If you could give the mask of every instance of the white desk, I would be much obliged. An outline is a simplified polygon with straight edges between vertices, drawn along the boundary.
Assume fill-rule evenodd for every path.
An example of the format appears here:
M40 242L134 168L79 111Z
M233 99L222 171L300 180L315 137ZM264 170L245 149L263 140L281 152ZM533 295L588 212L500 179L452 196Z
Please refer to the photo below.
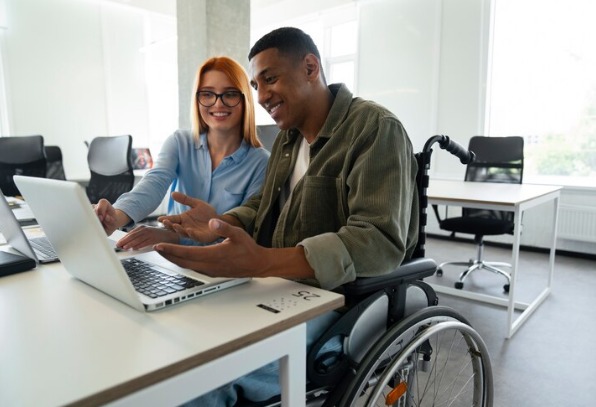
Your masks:
M248 283L155 312L141 313L71 277L58 262L31 271L0 278L0 406L116 405L145 406L178 405L274 360L281 359L282 400L286 406L304 406L305 376L306 321L343 305L343 296L278 278L256 279ZM280 311L275 313L262 308L259 303Z
M534 185L528 184L506 184L436 180L432 179L427 192L429 204L457 206L514 212L514 236L511 266L511 280L508 299L501 298L448 287L432 283L433 288L438 292L506 307L508 312L506 337L511 338L518 329L546 298L550 294L554 271L554 264L559 201L561 187L557 186ZM528 209L550 201L554 202L554 208L549 261L549 273L546 287L528 304L515 301L515 286L518 270L522 213ZM514 319L514 312L517 308L523 312Z
M11 206L12 211L16 218L19 222L23 222L34 221L35 219L34 215L28 205L25 201L19 198L13 197L3 197L8 201Z

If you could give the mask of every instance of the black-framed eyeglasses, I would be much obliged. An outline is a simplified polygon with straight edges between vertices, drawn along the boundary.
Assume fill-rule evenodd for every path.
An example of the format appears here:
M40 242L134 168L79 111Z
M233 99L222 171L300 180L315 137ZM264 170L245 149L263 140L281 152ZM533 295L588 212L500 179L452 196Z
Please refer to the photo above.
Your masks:
M231 108L237 106L241 101L243 97L243 93L239 91L227 91L220 94L210 91L197 91L197 99L200 104L205 107L212 107L216 102L219 97L224 105Z

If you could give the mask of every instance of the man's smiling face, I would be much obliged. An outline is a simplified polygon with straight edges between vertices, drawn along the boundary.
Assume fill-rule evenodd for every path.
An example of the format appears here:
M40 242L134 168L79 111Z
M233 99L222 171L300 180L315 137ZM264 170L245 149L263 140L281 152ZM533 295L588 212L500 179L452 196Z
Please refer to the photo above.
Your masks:
M275 48L269 48L257 54L251 59L249 69L251 80L251 84L257 92L258 103L267 111L280 129L285 130L292 128L301 128L307 117L309 98L309 86L304 86L308 83L304 62L282 54Z

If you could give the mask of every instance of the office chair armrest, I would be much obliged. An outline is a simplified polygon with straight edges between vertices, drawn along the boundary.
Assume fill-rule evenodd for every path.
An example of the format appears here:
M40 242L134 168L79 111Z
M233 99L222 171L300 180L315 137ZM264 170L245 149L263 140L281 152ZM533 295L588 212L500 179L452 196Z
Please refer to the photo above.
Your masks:
M343 293L347 296L354 296L358 297L392 286L400 285L406 282L417 280L433 275L436 271L437 265L433 259L425 258L416 258L405 262L392 272L381 276L369 277L361 277L352 282L348 283L343 286Z
M438 209L438 205L432 205L432 208L438 223L441 224L443 220L444 219L442 219Z

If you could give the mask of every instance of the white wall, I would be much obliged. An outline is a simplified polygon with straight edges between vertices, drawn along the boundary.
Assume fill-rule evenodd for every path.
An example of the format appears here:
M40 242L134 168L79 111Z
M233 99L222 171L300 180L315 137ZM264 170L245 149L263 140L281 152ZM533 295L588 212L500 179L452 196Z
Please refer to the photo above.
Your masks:
M401 121L412 140L416 151L421 149L425 140L435 132L440 56L441 0L418 1L414 0L398 0L396 1L371 1L362 3L359 10L358 79L358 94L364 98L376 101L391 110Z
M490 21L490 0L357 0L359 24L358 63L355 95L379 102L388 108L402 121L412 140L416 150L420 150L428 138L435 134L449 134L466 146L471 136L481 133L484 125L484 103L486 90L488 42L485 31ZM353 3L349 0L293 1L252 0L252 22L258 27L291 20L320 11ZM437 163L433 163L432 171L445 177L462 178L464 169L457 160L443 154L435 154Z
M388 108L402 121L417 151L432 134L447 134L465 147L473 135L484 134L490 52L491 0L356 0L359 16L358 69L356 95L379 102ZM298 20L300 16L352 3L348 0L299 1L291 0L279 1L253 0L253 21L258 27L275 25L276 21ZM522 244L537 247L547 247L550 243L548 229L552 220L552 206L544 205L529 212L523 218ZM465 168L457 159L436 146L434 150L430 177L446 179L463 179ZM557 245L560 249L596 254L596 244L560 238ZM594 192L566 188L562 193L561 204L573 204L579 193L587 206L596 201ZM434 215L430 212L427 232L448 234L439 229ZM511 236L507 235L486 239L511 243ZM560 230L564 230L568 225L560 225Z
M10 110L11 135L43 134L47 144L58 144L62 147L68 178L87 176L86 153L83 141L101 135L132 134L136 145L146 145L150 118L146 92L143 54L136 51L144 47L142 14L133 8L117 7L112 3L87 0L7 0L7 21L5 62ZM455 135L463 144L482 127L482 115L477 102L483 98L485 76L477 50L482 37L480 32L487 14L482 7L488 0L368 0L357 2L361 24L359 37L358 94L384 104L400 118L418 150L430 135L440 133ZM293 18L319 10L353 3L348 0L301 1L289 0L272 2L261 0L253 2L253 24ZM448 157L440 156L432 170L458 178L464 169Z
M0 0L5 2L7 29L2 31L4 51L3 55L11 135L43 134L47 144L57 144L63 149L67 178L84 178L88 176L84 141L99 135L132 134L137 146L147 145L146 138L151 131L148 124L161 110L147 103L146 87L142 84L144 66L140 50L146 48L139 30L142 25L142 11L99 0ZM417 151L432 134L447 134L465 146L471 136L483 133L486 92L490 14L490 0L356 0L361 24L359 36L358 95L376 100L391 109L403 122ZM251 0L251 24L263 26L331 8L353 3L353 0ZM526 216L522 243L545 248L549 242L540 225L549 222L550 208L544 208ZM432 177L462 179L464 168L453 156L435 149L431 171ZM596 243L560 240L559 248L596 254ZM592 206L596 199L594 191L581 191L581 201ZM567 188L563 192L562 203L574 201L579 192ZM158 95L169 92L176 94L175 83L164 83L164 88L156 90ZM173 116L171 130L176 127L178 106L166 114ZM429 216L429 231L438 232L433 216ZM161 7L174 2L164 0L154 3ZM164 138L171 131L166 127L160 130ZM160 60L167 58L167 52L156 57Z
M141 139L146 139L148 132L148 112L145 75L145 65L144 54L140 51L144 46L144 26L143 15L134 9L120 7L102 6L100 11L103 58L103 65L106 86L107 130L107 135L131 134L137 143Z
M484 134L486 93L488 78L490 7L490 0L443 0L441 14L439 81L438 85L436 126L432 134L446 134L463 146L467 146L471 137L475 135ZM431 174L445 178L463 179L465 167L450 154L444 152L435 154Z
M10 111L10 135L42 134L47 144L57 144L62 148L67 176L72 176L75 168L86 168L86 153L83 140L89 139L92 134L107 134L107 112L101 31L100 10L98 3L66 0L13 0L7 2L7 29L5 33L5 48L4 61ZM84 175L84 171L77 170L78 175Z
M132 134L134 146L150 146L150 118L147 96L145 57L142 51L146 48L146 11L100 0L5 0L7 29L3 33L3 59L9 109L9 135L42 134L47 145L59 145L62 150L66 175L70 179L89 177L84 141L99 136ZM176 116L163 138L176 129ZM175 18L171 17L171 22L175 34ZM177 96L177 89L173 89L174 101Z
M447 134L465 147L473 135L482 133L484 125L484 103L486 96L488 43L485 32L490 20L490 0L398 0L362 2L360 9L360 32L358 81L360 95L377 101L386 106L400 118L413 141L416 151L421 150L426 140L434 134ZM446 178L462 179L465 168L452 155L435 150L430 175Z

